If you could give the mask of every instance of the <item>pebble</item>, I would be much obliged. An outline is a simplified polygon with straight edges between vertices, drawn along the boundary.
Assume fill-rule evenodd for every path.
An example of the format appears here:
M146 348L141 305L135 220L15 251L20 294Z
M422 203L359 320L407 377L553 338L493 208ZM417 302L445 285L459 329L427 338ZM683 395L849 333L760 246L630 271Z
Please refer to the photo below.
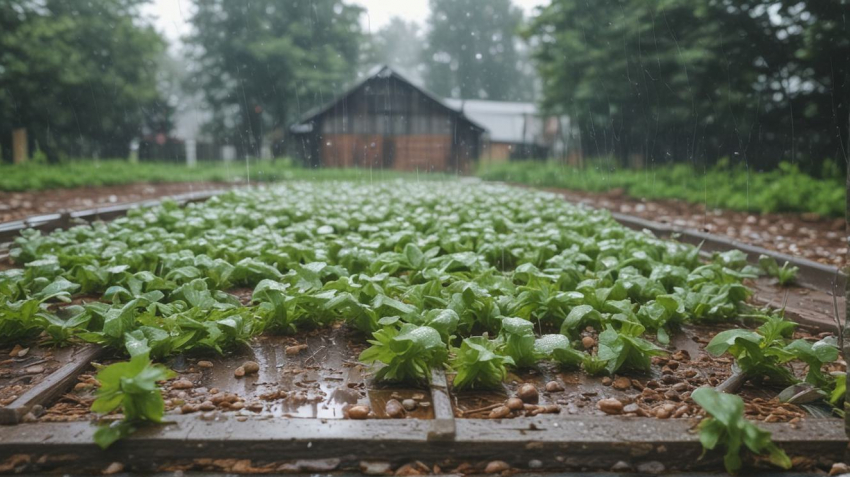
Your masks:
M301 344L299 345L289 346L285 348L285 354L288 355L295 355L308 348L308 344Z
M511 410L506 406L499 406L494 409L489 413L488 418L493 419L499 419L507 417L511 414Z
M832 466L829 472L829 476L835 476L850 473L850 466L844 463L838 463L832 464Z
M599 409L607 414L621 414L623 411L623 403L615 398L608 398L600 400L596 405Z
M666 419L670 417L676 409L676 406L668 403L655 410L655 417L661 419Z
M188 414L193 413L198 411L198 407L196 405L190 404L186 403L188 404L184 404L181 408L181 413L184 414Z
M246 375L254 374L258 372L260 368L258 363L253 361L246 361L241 367Z
M505 405L509 409L513 411L523 410L524 405L523 401L518 398L514 397L506 400Z
M353 419L360 420L368 418L371 411L370 407L365 405L355 405L348 409L348 418Z
M490 474L495 474L500 473L506 471L510 469L510 465L503 461L495 460L497 461L492 461L488 463L483 473Z
M391 470L391 466L389 462L377 461L361 461L359 464L359 468L362 473L368 475L380 475L387 474Z
M19 344L16 344L9 354L10 357L18 357L18 353L24 348Z
M659 474L665 471L665 465L658 461L649 461L638 464L637 469L638 473L650 474L654 475Z
M603 377L601 381L602 385L607 386L608 386L612 385L612 381L613 382L611 378L606 376L607 377Z
M112 462L103 472L104 475L111 475L119 473L123 471L125 467L123 463L117 462Z
M199 360L198 365L200 368L213 368L214 366L214 364L210 361L200 361Z
M539 400L539 393L537 389L533 384L525 383L519 387L517 393L517 397L521 399L524 403L537 403Z
M593 337L587 336L582 338L582 345L585 349L589 349L594 347L596 345L596 341Z
M402 404L403 408L407 411L411 411L415 410L417 406L417 402L413 399L403 399Z
M632 470L632 466L628 463L624 461L618 461L611 467L610 471L615 472L623 472L630 471Z
M176 380L171 383L171 389L181 390L186 389L190 389L194 387L193 383L187 379L183 378Z
M631 386L631 379L621 376L613 380L612 385L615 389L622 390L628 390Z
M40 365L36 365L34 366L30 366L25 369L25 373L30 374L40 374L44 372L45 370L44 366Z
M28 353L30 349L31 348L23 348L17 353L17 357L20 358L21 358L25 357Z
M234 372L234 376L237 378L239 378L244 377L246 373L244 368L240 366L241 367L236 368Z
M216 409L216 405L214 404L210 401L204 401L198 406L198 410L207 412L208 411L212 411Z
M533 459L528 462L528 467L531 469L538 469L542 467L543 465L542 461L541 461L537 459Z
M559 392L565 391L564 390L564 388L561 384L556 381L549 381L551 382L547 382L545 386L545 390L550 393Z
M385 410L388 417L396 419L403 418L407 415L403 406L397 399L391 399L387 401L385 406Z

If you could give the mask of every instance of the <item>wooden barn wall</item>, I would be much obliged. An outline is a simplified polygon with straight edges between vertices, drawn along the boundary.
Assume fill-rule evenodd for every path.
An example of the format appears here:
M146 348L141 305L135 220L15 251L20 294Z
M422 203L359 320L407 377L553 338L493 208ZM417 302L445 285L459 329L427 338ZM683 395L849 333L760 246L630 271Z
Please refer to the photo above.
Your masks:
M316 121L319 163L325 167L380 167L401 170L467 171L471 168L469 163L478 157L478 133L471 129L468 124L411 86L392 77L387 79L375 79L367 83L319 117Z

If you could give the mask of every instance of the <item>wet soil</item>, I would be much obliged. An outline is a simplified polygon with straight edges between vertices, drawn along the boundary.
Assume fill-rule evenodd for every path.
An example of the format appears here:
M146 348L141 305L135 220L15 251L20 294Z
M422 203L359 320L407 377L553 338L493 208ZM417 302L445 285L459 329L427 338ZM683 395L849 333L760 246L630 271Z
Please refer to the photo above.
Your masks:
M561 194L570 201L643 218L648 220L730 237L739 241L830 265L842 267L846 262L848 254L844 219L821 217L814 214L758 214L718 209L707 209L703 204L693 204L672 200L662 200L650 201L632 198L617 190L606 193L593 193L549 188L548 191Z
M35 386L42 382L52 373L71 360L74 355L84 348L81 346L73 346L61 348L44 347L34 343L13 346L0 348L0 409L13 403L21 396Z
M33 216L68 211L77 211L99 207L143 201L168 196L200 191L233 188L233 184L210 182L191 182L189 183L142 183L114 186L85 187L70 189L57 189L41 191L9 192L0 191L0 223L27 218Z

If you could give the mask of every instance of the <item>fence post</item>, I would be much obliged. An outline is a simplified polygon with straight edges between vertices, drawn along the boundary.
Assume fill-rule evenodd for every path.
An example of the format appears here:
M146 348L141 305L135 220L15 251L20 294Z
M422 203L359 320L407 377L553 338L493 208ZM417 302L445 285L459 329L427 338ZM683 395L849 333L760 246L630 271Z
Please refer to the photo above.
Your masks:
M27 132L25 128L19 128L12 131L12 142L13 162L16 164L20 164L26 162L28 158Z

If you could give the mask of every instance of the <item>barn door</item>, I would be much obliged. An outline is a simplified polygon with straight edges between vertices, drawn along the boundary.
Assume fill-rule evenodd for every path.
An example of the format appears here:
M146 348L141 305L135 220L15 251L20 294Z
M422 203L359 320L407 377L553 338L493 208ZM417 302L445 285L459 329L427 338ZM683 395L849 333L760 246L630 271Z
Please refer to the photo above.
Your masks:
M382 165L384 169L391 169L394 167L395 159L396 144L394 138L391 136L384 136L383 141L383 160Z

